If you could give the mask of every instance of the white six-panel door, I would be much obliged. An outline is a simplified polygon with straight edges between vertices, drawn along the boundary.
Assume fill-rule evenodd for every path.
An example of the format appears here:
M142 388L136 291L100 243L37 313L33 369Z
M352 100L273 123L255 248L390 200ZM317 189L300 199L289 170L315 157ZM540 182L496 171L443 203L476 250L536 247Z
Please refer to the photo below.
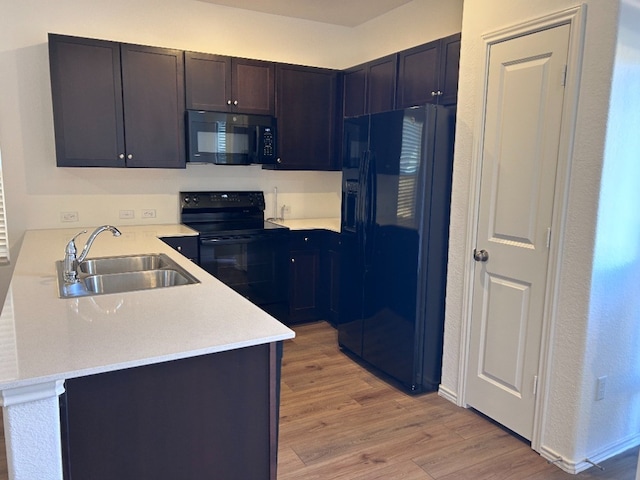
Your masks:
M476 260L473 280L472 313L466 383L466 403L529 440L532 436L548 263L556 172L557 168L570 29L568 24L493 44L490 49L485 109L476 251L468 253Z

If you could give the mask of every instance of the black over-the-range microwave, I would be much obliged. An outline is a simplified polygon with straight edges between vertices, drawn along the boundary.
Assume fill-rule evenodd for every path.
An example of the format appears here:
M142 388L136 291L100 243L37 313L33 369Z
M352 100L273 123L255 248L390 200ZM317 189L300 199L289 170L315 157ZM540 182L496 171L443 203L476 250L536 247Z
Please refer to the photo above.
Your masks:
M187 144L187 161L194 163L207 163L231 165L266 164L276 163L277 156L276 139L276 119L270 116L262 115L252 115L194 110L187 110L186 114Z

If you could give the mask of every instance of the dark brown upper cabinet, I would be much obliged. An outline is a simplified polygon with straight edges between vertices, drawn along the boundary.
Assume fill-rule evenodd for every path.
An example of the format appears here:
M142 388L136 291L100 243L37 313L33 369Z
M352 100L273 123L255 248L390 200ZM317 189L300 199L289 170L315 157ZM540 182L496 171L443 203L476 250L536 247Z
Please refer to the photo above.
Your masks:
M450 104L456 104L460 45L460 33L403 51L399 53L397 104L397 108L404 108L427 103Z
M275 168L297 170L335 170L340 168L337 143L339 123L337 118L338 106L338 72L334 70L286 64L276 64L276 113L278 125L278 161Z
M344 75L344 117L351 117L370 113L375 113L393 110L395 106L395 101L397 70L397 53L345 70Z
M184 68L182 51L117 43L106 41L49 34L50 65L56 148L57 165L67 167L130 167L185 168L184 128Z
M273 115L275 110L274 106L275 90L274 82L275 74L275 67L273 63L264 61L192 52L185 52L185 78L186 104L188 109L258 114Z
M461 34L459 33L441 39L440 79L441 90L442 94L439 98L439 104L446 105L457 104L457 99L459 72L459 67L461 43Z

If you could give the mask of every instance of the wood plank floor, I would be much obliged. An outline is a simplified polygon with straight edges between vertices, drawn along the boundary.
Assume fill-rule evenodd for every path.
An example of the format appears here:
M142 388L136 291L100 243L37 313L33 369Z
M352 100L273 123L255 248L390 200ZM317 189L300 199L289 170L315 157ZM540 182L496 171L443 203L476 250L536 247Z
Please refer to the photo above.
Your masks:
M338 350L335 330L324 321L294 327L297 337L285 343L283 363L278 480L502 480L581 480L585 479L634 480L638 449L633 449L604 463L604 472L594 468L575 476L563 472L532 451L528 445L472 411L459 408L433 393L416 396L407 395L384 382ZM2 423L0 415L0 480L8 480Z
M592 468L578 475L570 475L549 464L524 442L473 411L459 408L434 393L412 396L404 393L384 382L338 350L335 330L324 321L293 327L298 337L285 343L283 360L278 480L386 480L393 479L416 480L494 480L503 479L524 480L603 479L634 480L638 449L633 449L604 463L605 471Z

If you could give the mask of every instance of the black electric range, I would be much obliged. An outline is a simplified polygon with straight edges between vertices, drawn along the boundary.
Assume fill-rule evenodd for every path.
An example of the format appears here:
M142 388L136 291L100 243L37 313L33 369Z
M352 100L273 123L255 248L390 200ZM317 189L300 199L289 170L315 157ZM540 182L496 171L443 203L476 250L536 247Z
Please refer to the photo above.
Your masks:
M278 318L285 316L288 309L288 279L289 233L287 228L264 220L265 201L263 191L192 191L180 193L180 209L181 223L199 232L199 254L201 267L251 301Z

